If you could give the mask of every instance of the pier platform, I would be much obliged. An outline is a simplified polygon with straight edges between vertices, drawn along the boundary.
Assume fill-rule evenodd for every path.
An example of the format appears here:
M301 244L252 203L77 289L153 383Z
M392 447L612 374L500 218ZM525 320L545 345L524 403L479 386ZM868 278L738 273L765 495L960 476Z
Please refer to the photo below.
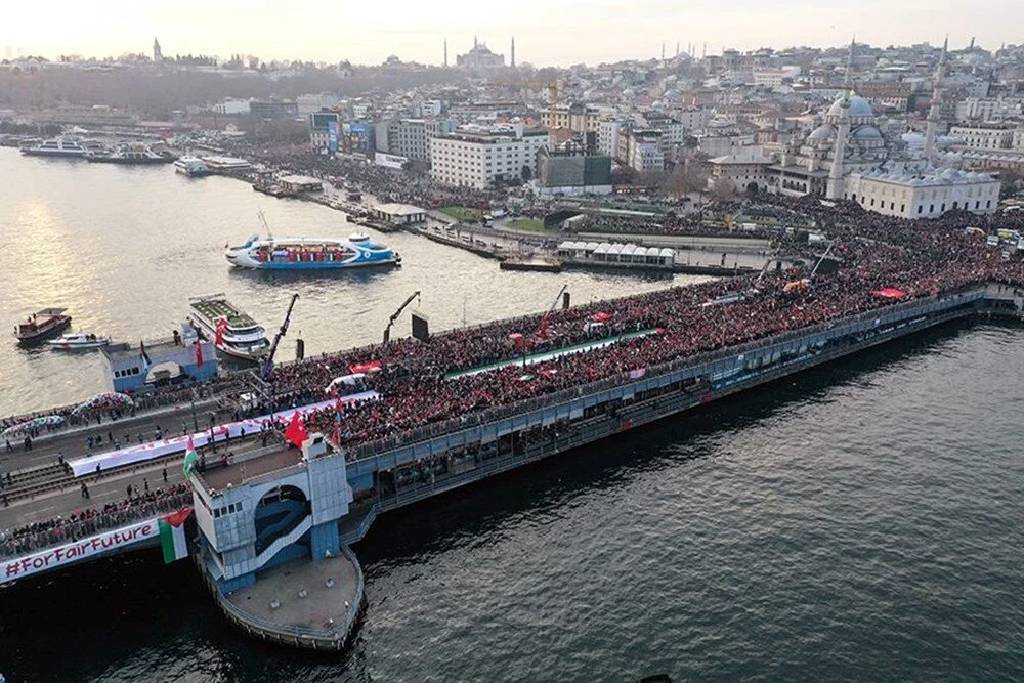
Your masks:
M254 585L226 594L215 591L218 603L229 619L252 635L287 645L316 649L341 649L352 633L364 598L364 578L357 559L346 547L340 554L317 561L305 559L278 566L261 573Z

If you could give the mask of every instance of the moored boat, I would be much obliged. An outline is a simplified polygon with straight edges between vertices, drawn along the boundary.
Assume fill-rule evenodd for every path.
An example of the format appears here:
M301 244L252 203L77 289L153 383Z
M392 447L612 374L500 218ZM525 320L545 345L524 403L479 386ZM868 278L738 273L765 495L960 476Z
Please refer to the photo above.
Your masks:
M148 165L169 163L173 161L173 157L161 154L153 150L150 146L140 143L123 143L118 145L113 149L100 152L90 152L86 157L88 161L96 163L108 163L128 165Z
M45 308L29 316L25 322L19 324L15 327L14 334L19 343L28 344L45 338L67 328L71 323L71 316L66 314L64 308Z
M256 323L253 318L226 300L223 293L191 298L190 303L199 331L204 337L213 339L217 349L226 354L248 360L257 360L268 354L270 344L266 337L265 329Z
M183 156L173 163L176 172L181 173L189 177L201 177L209 174L209 167L203 160L196 157L188 156Z
M241 246L227 246L225 258L234 266L256 269L275 270L303 270L351 268L355 267L397 265L401 263L401 257L391 249L375 242L365 233L354 233L346 240L319 238L308 238L260 239L254 235Z
M110 337L104 337L89 333L69 333L61 335L59 338L46 342L55 350L65 350L94 349L110 344Z
M23 147L19 150L23 155L55 158L84 159L90 152L89 148L81 138L72 136L59 136L55 138L48 139L33 145Z

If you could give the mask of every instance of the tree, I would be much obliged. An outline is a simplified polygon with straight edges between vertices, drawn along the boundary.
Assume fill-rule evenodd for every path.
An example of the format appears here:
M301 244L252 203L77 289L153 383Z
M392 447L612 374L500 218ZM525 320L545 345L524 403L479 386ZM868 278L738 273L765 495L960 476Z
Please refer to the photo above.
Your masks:
M712 193L716 200L723 201L731 199L735 195L736 189L735 183L726 176L721 176L716 178L712 186Z
M699 193L707 188L707 175L699 165L695 163L678 164L670 175L665 178L661 189L668 195L678 198L694 193Z

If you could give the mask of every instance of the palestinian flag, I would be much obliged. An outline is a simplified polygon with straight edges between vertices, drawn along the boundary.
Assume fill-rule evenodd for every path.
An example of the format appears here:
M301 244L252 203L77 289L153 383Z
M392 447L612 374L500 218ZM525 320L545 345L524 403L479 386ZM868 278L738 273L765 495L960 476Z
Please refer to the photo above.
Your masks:
M195 467L199 459L195 449L194 443L191 435L189 435L186 446L185 455L182 468L184 477L188 479L190 473Z
M186 541L184 523L192 513L192 509L187 507L163 517L158 521L163 557L166 564L188 556L188 549Z

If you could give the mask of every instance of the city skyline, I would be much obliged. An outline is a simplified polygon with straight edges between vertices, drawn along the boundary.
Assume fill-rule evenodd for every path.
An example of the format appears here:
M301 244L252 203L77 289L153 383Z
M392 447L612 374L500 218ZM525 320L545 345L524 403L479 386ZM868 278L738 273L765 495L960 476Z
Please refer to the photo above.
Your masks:
M952 49L965 46L973 39L987 50L1020 40L1013 28L1024 19L1024 5L1003 0L988 2L984 12L976 11L965 17L953 3L903 2L896 5L835 0L826 8L808 9L789 0L768 6L743 0L727 8L700 1L681 12L662 0L647 0L633 4L612 0L595 4L572 0L557 6L531 1L519 5L517 15L496 17L475 3L459 1L440 17L420 4L397 3L385 29L374 28L379 19L372 6L349 6L336 24L302 8L254 7L234 0L213 7L187 0L168 6L136 7L121 0L114 0L97 9L70 2L57 2L61 22L50 21L55 8L24 4L10 8L0 38L4 58L36 53L53 58L62 53L102 58L132 52L149 53L153 36L159 36L166 54L202 53L223 56L237 53L258 55L261 59L295 59L334 62L345 58L357 64L379 64L390 55L437 66L443 62L443 45L446 40L450 64L473 45L474 38L507 57L513 36L517 42L517 60L540 67L659 57L664 43L667 56L691 43L698 56L706 42L709 55L730 48L741 50L801 46L828 47L845 45L855 33L859 42L877 46L928 43L938 45L948 32ZM110 25L117 24L117 38L110 38ZM609 41L609 26L621 32ZM992 22L987 18L998 15L1002 21Z

